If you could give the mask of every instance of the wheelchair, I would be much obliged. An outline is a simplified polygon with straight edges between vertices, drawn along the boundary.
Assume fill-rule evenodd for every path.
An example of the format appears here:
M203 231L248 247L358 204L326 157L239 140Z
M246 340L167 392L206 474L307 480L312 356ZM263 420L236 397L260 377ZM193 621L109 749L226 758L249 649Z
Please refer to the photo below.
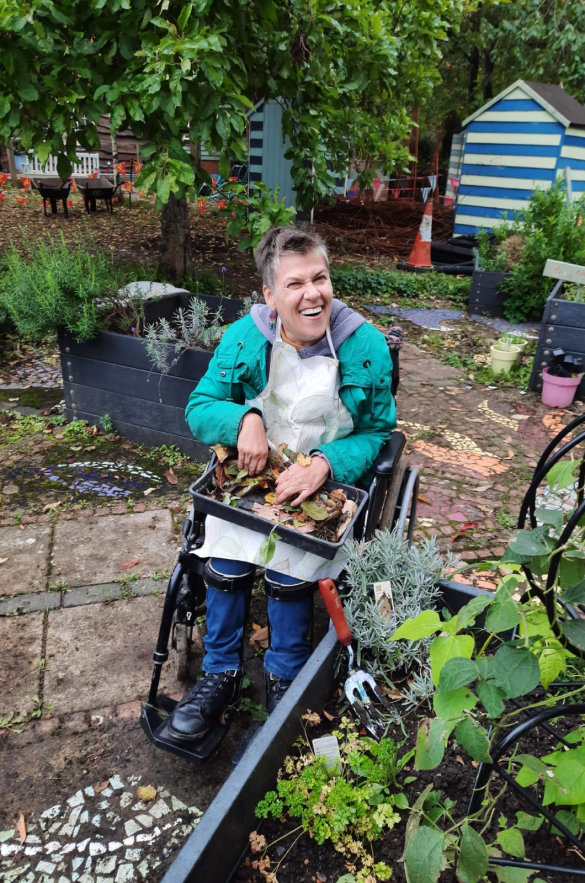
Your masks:
M169 642L173 653L177 679L182 682L188 678L190 657L196 620L205 613L206 586L204 580L206 560L193 553L204 544L205 514L197 509L194 501L189 517L184 521L182 529L183 545L168 584L154 657L154 665L148 698L141 714L141 726L154 746L195 763L202 763L215 751L227 733L229 722L219 723L209 734L195 742L179 742L173 739L167 730L167 721L177 702L158 692L162 667L169 657ZM415 526L418 494L420 477L417 469L409 467L403 455L407 437L396 429L380 452L372 468L373 478L368 490L368 498L362 514L354 526L354 539L368 541L377 529L396 530L411 544ZM399 381L398 349L390 349L393 364L392 391L395 396Z

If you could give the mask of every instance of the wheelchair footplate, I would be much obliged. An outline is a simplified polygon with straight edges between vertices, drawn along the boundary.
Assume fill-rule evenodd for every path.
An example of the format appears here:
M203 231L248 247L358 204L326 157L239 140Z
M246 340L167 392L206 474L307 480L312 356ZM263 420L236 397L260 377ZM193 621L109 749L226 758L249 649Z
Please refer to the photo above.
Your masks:
M168 728L168 722L171 714L177 702L161 694L157 698L158 708L151 704L146 704L142 709L140 721L142 727L150 741L155 747L166 751L196 764L203 764L208 758L219 746L229 731L230 725L229 721L223 723L219 722L203 737L197 740L179 740L171 735Z

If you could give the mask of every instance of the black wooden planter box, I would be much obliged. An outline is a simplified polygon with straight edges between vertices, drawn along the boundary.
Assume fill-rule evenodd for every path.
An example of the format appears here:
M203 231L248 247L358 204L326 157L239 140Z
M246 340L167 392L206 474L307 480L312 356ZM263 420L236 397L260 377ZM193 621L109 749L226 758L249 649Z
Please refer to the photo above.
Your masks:
M96 426L108 414L116 432L133 441L152 447L176 445L180 451L195 459L208 459L208 447L194 440L184 417L184 411L190 394L206 371L213 352L193 348L185 352L167 375L154 370L147 354L143 338L106 331L90 341L78 344L68 332L59 333L59 342L67 420L83 419ZM192 294L175 294L145 304L145 323L151 323L170 316L180 307L187 307ZM243 304L239 300L197 295L207 302L211 312L215 312L221 304L222 318L226 324L236 320ZM174 359L174 346L169 344L169 363Z
M294 743L302 735L301 716L309 709L318 711L331 697L335 683L335 662L339 647L335 632L332 628L322 640L273 713L250 744L241 760L224 784L168 870L160 883L200 883L207 880L216 883L229 883L246 854L249 834L256 826L255 807L269 789L273 789L278 771ZM488 594L473 587L449 581L439 581L443 592L441 602L455 614L474 596Z
M472 275L468 309L470 315L485 315L498 318L503 316L503 308L505 297L499 290L500 284L510 276L510 272L494 272L480 269L476 260L475 270Z
M534 362L529 386L531 390L538 392L542 391L542 369L548 366L553 358L552 353L553 349L561 348L568 354L581 357L585 366L585 304L562 300L563 280L559 280L546 300ZM576 391L576 399L585 400L585 377Z

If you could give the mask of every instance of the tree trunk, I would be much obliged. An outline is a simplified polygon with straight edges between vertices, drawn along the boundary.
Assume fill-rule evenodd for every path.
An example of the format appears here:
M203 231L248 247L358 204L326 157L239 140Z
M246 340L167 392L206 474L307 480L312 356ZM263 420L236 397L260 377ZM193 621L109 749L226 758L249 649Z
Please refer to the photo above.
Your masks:
M171 193L168 203L163 206L161 214L161 268L168 277L170 282L178 282L193 273L188 204L186 198L178 199Z

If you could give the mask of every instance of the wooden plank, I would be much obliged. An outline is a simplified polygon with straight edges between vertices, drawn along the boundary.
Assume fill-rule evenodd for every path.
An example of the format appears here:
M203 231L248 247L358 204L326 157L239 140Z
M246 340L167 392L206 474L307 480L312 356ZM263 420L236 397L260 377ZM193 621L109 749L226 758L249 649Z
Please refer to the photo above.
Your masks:
M523 156L492 154L474 153L466 151L464 161L467 164L513 167L533 169L554 169L557 162L556 156L551 157Z
M543 273L542 275L562 280L579 284L585 284L585 267L557 260L547 259Z
M461 185L467 185L511 189L530 190L548 190L551 186L551 182L543 179L523 179L503 177L478 175L467 174L463 174L461 180Z
M516 133L486 132L470 132L467 135L467 144L475 143L484 144L492 144L530 145L557 146L561 143L561 134Z
M69 356L67 362L68 366L67 382L83 387L117 393L121 391L143 401L161 403L184 409L197 382L191 378L172 376L121 365L73 356Z
M164 426L164 431L174 436L188 438L193 437L184 417L184 409L163 404L145 401L129 396L104 390L93 389L72 383L64 382L64 392L66 407L75 412L90 412L101 418L105 415L109 415L114 424L119 421L158 431Z
M190 439L177 436L163 431L155 430L116 420L115 425L116 432L124 438L150 448L159 447L163 445L169 446L176 445L181 452L196 462L205 463L209 460L210 452L209 448L191 437ZM100 425L101 417L90 412L76 411L74 416L72 409L66 408L66 415L68 420L78 419L87 420L90 425Z
M555 118L550 114L545 111L525 111L521 113L510 111L487 111L476 117L476 121L487 122L518 122L531 123L554 122Z

